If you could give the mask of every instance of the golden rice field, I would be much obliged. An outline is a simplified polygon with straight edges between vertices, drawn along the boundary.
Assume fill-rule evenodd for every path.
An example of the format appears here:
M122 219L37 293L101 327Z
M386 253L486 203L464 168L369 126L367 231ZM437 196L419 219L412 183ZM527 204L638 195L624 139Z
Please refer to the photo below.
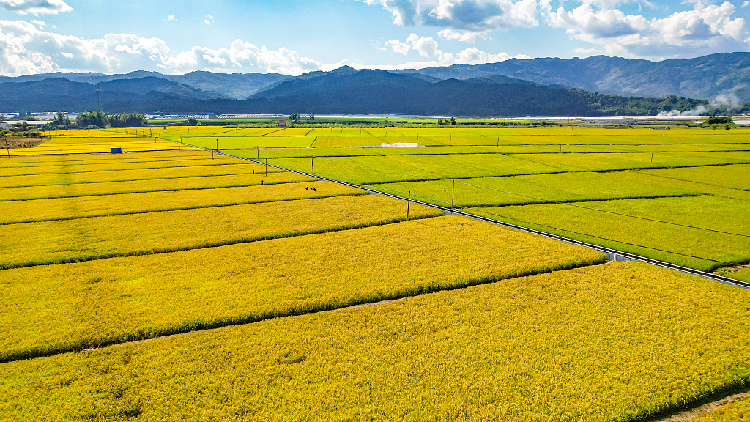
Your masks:
M750 130L550 128L250 128L194 126L61 131L37 147L12 150L0 159L0 389L0 420L193 420L634 421L657 420L750 389L750 291L640 263L611 263L597 251L384 196L314 177L322 176L417 200L725 275L748 281ZM697 421L747 420L747 399L714 407ZM380 147L397 142L418 143L414 148ZM117 145L124 154L108 154Z
M513 279L456 291L444 291L383 304L273 320L85 352L3 364L0 410L11 417L40 413L59 420L90 419L112 420L130 416L150 420L193 418L220 420L430 420L598 421L633 420L660 413L717 390L746 383L750 372L748 343L742 333L750 329L749 292L639 264L620 263Z

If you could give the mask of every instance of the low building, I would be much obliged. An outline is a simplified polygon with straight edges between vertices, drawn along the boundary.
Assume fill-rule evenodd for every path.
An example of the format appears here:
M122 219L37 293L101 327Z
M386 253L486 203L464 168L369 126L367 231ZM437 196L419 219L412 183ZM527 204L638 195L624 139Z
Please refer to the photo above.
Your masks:
M282 128L286 128L287 126L285 120L279 120L277 126L277 127Z

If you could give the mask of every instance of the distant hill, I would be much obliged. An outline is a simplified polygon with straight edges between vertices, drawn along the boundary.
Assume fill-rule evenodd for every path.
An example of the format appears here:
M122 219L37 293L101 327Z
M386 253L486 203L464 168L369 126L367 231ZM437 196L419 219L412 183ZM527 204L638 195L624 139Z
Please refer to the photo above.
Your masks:
M259 74L255 73L241 74L228 74L199 71L191 72L184 75L166 75L156 72L137 71L124 74L107 75L98 73L54 73L30 75L15 77L8 77L0 76L0 83L12 83L37 82L52 78L63 78L73 82L78 82L92 84L99 84L114 81L137 81L133 84L141 82L154 86L154 81L146 78L160 79L193 88L202 92L198 97L215 98L244 99L269 85L290 77L282 74ZM143 91L147 87L139 88L132 87L130 91ZM166 91L158 91L169 93L173 92L173 88L167 86Z
M498 63L471 65L457 65L402 71L398 73L418 73L441 79L455 78L461 80L493 75L502 75L546 85L559 85L608 94L651 97L662 97L673 95L702 99L712 99L720 95L733 95L745 102L750 102L750 53L740 52L736 53L719 53L693 59L667 60L656 62L601 56L578 59L541 58L527 60L513 59Z
M199 112L221 113L380 114L432 115L479 117L494 116L554 116L577 115L591 116L606 115L649 115L672 110L685 111L708 105L708 102L675 97L661 98L624 97L595 94L580 90L546 86L502 76L488 76L464 80L451 79L439 80L416 74L396 74L380 70L360 70L344 67L330 72L315 72L280 81L244 100L212 98L204 91L151 76L101 82L101 106L105 112L176 113ZM57 78L45 80L0 84L0 102L6 107L22 111L47 111L96 109L96 85Z

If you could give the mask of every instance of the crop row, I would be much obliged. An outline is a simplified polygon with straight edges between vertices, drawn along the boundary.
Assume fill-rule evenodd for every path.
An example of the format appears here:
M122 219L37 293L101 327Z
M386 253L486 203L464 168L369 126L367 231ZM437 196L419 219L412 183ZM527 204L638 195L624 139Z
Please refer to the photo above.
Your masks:
M136 193L189 190L252 186L263 184L268 185L311 181L315 179L293 173L285 172L276 172L267 174L263 173L238 175L234 174L215 176L193 176L120 181L82 183L63 185L47 185L26 187L6 188L0 189L0 201L66 198L86 196L94 196L113 195L127 193ZM14 216L19 219L24 216ZM0 205L1 209L6 205Z
M413 155L287 158L269 160L269 162L284 167L302 171L311 172L336 179L340 179L362 184L383 183L401 181L416 181L429 179L483 177L579 171L611 171L632 169L716 165L750 162L750 152L721 152L717 153L662 153L651 158L651 154L616 153L602 154L518 154L508 155L490 154L436 155Z
M641 420L680 409L705 397L750 383L750 344L742 334L750 330L749 292L642 264L618 263L506 280L459 291L440 292L384 304L272 320L74 354L7 363L0 374L0 412L11 418L45 417L57 420L110 420L137 416L146 420L201 418L215 420L289 420L290 415L306 420L397 420L456 421L485 420L626 421ZM168 279L154 284L146 267L136 273L143 293L134 295L141 303L176 308L187 296ZM432 249L411 251L408 241L399 243L397 257L415 265L419 274L445 282L454 270L469 275L474 264L442 267L447 260L412 261L413 254L432 255ZM354 247L355 255L376 266L361 266L381 283L390 286L413 271L372 259L378 254L359 255L360 247ZM101 310L97 315L112 316L124 306L98 302L86 293L72 313ZM468 264L476 248L484 249L486 243L477 241L439 250ZM326 283L318 297L337 295L350 280L337 276L341 283ZM118 279L91 284L94 290L104 283L127 285L122 271L106 271L106 276ZM316 249L301 247L296 259L312 258L307 265L315 265ZM504 253L494 237L487 237L489 256ZM199 296L222 308L235 295L217 295L215 299ZM374 248L392 255L392 248L379 248L389 236L379 236ZM161 291L171 288L178 296L159 302ZM358 283L371 281L357 271L352 273ZM300 286L285 279L282 284L292 292ZM277 304L273 289L262 302ZM286 271L286 262L274 263L270 267ZM455 236L439 237L454 246ZM261 280L265 286L276 273L271 273ZM367 249L373 248L368 236L363 237ZM406 239L422 231L407 230ZM352 292L363 291L355 283ZM347 260L350 250L339 255ZM495 261L508 266L508 259Z
M132 170L142 170L172 168L207 166L217 166L238 163L227 157L212 160L211 158L204 155L202 159L196 159L180 160L178 156L171 160L115 162L90 162L77 164L62 162L58 165L6 168L0 167L0 178L33 175L66 174L96 172Z
M19 156L30 155L67 154L90 153L109 153L112 147L120 147L125 151L142 151L165 150L179 149L179 145L168 141L156 139L131 138L111 139L91 139L87 138L76 140L79 142L74 142L70 139L54 138L45 142L34 148L28 148L16 149L10 154Z
M602 262L605 256L587 249L459 217L441 217L369 228L180 252L0 271L0 360L15 359L225 325L249 322L271 317L297 314L460 287L512 277ZM180 233L181 238L212 226L217 240L231 215L235 226L260 214L265 217L237 230L251 230L256 237L263 232L290 235L295 230L318 231L327 228L373 224L402 218L391 205L403 205L374 196L358 198L306 201L258 211L255 216L236 208L224 215L207 215L215 222L203 225L197 215L163 216L161 221L168 225L171 218L194 222ZM411 207L418 217L435 216L430 210ZM350 215L367 208L375 210L365 217ZM174 238L158 242L165 248ZM328 212L323 218L315 213ZM155 240L161 238L142 234Z
M196 151L184 150L182 151L151 151L134 153L112 154L101 154L57 155L22 157L15 156L10 159L0 159L0 168L6 169L15 168L21 168L36 169L40 171L44 171L49 168L95 164L122 163L141 163L167 161L189 162L193 160L203 161L209 159L211 155L204 151Z
M222 164L212 165L195 165L172 168L168 167L152 169L134 169L115 171L99 171L79 173L54 173L20 176L7 176L3 178L5 187L22 187L29 186L62 185L89 183L155 179L235 175L238 179L246 175L262 174L280 171L263 165L234 161L222 161Z
M730 188L750 191L750 165L731 165L733 166L715 167L705 167L673 169L647 170L642 171L645 173L667 178L693 182Z
M305 148L311 146L315 138L313 137L291 136L272 136L267 136L243 137L238 136L222 137L217 136L213 137L197 137L183 138L175 137L169 138L174 141L190 146L190 145L209 149L217 149L217 145L220 150L229 149L271 148Z
M275 202L124 215L68 220L10 224L2 226L3 236L0 241L0 268L9 268L91 260L111 257L140 255L218 246L230 244L391 223L407 219L407 205L399 201L375 195L353 197L334 197L290 201L281 206ZM426 207L411 206L411 219L439 215L440 212ZM359 195L358 191L352 189L352 194Z
M668 180L652 181L650 177L627 171L625 172L599 173L586 172L530 175L506 177L393 183L375 185L376 189L406 197L407 196L427 202L445 206L453 204L458 207L469 207L519 205L526 204L582 201L669 196L699 195L698 191L671 186Z
M266 184L260 185L261 179L255 180L252 186L230 187L207 189L185 189L170 191L156 191L141 193L111 194L96 196L81 196L69 198L45 199L22 201L0 201L0 224L62 220L78 218L133 214L139 213L225 206L232 205L328 197L345 195L350 196L364 194L363 191L337 184L311 181L294 183L274 182L274 177L269 176ZM289 173L278 173L273 176L294 175Z
M711 210L693 215L689 213L681 219L694 222L696 227L678 225L668 221L661 221L600 211L596 208L617 208L619 201L596 203L531 205L496 208L476 208L471 211L492 218L563 235L568 237L675 263L706 271L737 263L750 262L750 236L709 231L701 227L724 224L733 213L715 223L703 221L700 217ZM649 201L661 201L661 206L668 207L667 201L673 201L672 208L678 216L680 201L698 201L697 197L653 200L627 201L628 203L643 204L650 208ZM744 204L736 202L733 210L745 214Z

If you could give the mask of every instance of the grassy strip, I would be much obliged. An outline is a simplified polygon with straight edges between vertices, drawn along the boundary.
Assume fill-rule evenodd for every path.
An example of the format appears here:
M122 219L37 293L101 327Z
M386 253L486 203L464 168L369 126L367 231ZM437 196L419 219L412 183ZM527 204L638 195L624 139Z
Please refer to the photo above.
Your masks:
M477 214L523 226L558 234L575 239L621 250L705 271L711 271L719 267L748 262L750 258L750 241L747 237L713 232L693 228L623 216L608 216L608 214L586 208L562 205L538 205L514 206L498 208L494 207L471 209ZM584 207L589 207L591 203L585 203Z
M23 187L53 185L68 185L72 184L138 180L208 176L235 175L239 176L260 173L265 174L265 166L246 162L234 161L234 163L211 166L191 166L171 168L171 167L155 169L139 169L68 174L64 173L23 176L11 176L3 178L6 187ZM279 171L269 167L268 173Z
M469 207L531 204L536 203L569 202L580 200L603 200L625 198L639 198L669 196L698 195L698 191L671 186L670 181L653 182L652 178L630 172L600 173L582 172L572 173L527 175L496 178L460 179L455 181L449 180L384 184L375 185L376 189L405 196L410 192L412 196L428 202L444 205L453 203L457 206ZM646 179L651 183L643 183Z
M9 417L46 417L57 420L114 420L128 415L150 420L202 418L217 420L375 420L635 421L681 409L713 393L750 384L749 346L741 334L750 329L749 292L642 264L617 263L513 279L461 290L420 296L392 303L280 319L111 348L5 364L0 379L0 411Z
M277 202L207 208L46 222L10 224L3 226L3 236L0 241L0 268L5 269L57 263L77 262L119 256L129 256L185 250L313 233L394 222L406 219L407 206L403 202L376 195L318 198L285 202L282 207ZM425 207L411 206L412 218L440 215L439 211ZM274 188L275 193L280 196L286 195ZM337 187L330 187L335 192L343 192ZM325 186L318 194L325 195ZM352 194L359 195L358 191L351 189Z
M261 186L259 182L254 186L233 187L209 189L196 189L79 197L59 199L46 199L27 201L0 201L0 225L17 223L68 220L79 218L136 214L148 212L180 210L294 200L349 195L366 195L364 191L343 186L336 183L312 182L265 184Z
M0 272L0 360L12 360L226 325L239 324L286 315L294 315L496 281L501 279L603 262L604 256L594 251L459 217L440 217L370 228L165 254L12 270Z
M50 185L0 189L0 201L19 201L113 195L119 194L176 191L253 186L262 184L269 185L314 181L314 179L293 173L285 172L276 172L267 174L261 173L246 175L202 176L108 182L97 182L65 185ZM0 203L0 210L7 205Z

